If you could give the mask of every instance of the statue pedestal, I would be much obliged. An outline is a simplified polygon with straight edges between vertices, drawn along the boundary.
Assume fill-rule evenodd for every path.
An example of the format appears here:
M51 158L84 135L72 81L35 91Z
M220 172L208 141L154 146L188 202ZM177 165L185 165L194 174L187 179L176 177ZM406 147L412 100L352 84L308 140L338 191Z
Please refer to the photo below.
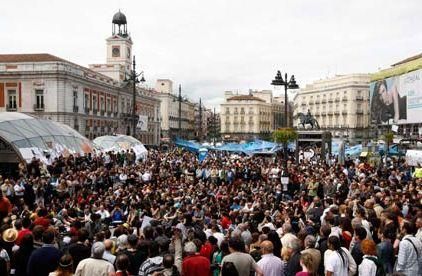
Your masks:
M331 155L332 134L330 132L317 129L297 129L298 137L296 144L296 150L298 155L299 150L304 148L311 147L321 150L315 152L316 154L320 154L322 159L326 161L327 155ZM298 161L298 158L295 159Z

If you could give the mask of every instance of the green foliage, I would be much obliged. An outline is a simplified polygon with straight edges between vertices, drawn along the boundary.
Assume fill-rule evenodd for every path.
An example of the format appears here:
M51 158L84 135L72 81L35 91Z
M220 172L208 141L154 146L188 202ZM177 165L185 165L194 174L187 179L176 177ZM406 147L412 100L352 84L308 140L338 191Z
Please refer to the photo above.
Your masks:
M283 143L283 144L287 143L291 141L295 141L298 137L298 133L292 128L282 128L275 130L272 134L273 140L278 143Z
M394 133L390 131L386 133L383 138L384 138L385 142L390 143L392 142L394 137Z

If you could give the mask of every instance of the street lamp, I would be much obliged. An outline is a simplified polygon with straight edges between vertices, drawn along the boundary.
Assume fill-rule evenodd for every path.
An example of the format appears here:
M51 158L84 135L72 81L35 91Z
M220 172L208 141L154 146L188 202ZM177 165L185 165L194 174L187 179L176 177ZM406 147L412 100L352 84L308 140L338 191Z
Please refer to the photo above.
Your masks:
M286 72L284 80L283 78L280 71L278 70L274 80L272 80L271 84L275 86L284 86L285 92L285 103L284 118L284 127L288 127L287 121L288 107L287 108L288 104L287 90L290 89L298 89L299 87L295 80L295 79L294 75L291 76L290 81L286 81L288 80L288 75Z
M142 71L139 73L136 72L136 68L135 55L133 57L132 69L129 73L125 72L125 78L124 82L128 84L131 83L133 84L133 88L132 111L131 117L132 127L132 136L135 137L136 133L137 118L136 115L136 85L139 83L145 83L144 72ZM141 79L138 78L141 77Z

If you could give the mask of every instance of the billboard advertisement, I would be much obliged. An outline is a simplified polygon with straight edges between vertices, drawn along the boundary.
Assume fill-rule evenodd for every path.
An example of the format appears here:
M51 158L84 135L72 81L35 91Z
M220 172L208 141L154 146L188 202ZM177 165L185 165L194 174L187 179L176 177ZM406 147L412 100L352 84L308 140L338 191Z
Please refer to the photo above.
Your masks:
M141 131L147 131L148 129L148 116L140 115L139 114L139 118L136 128L140 130Z
M379 80L370 83L370 101L371 121L377 124L397 124L418 123L422 122L422 68L408 73Z

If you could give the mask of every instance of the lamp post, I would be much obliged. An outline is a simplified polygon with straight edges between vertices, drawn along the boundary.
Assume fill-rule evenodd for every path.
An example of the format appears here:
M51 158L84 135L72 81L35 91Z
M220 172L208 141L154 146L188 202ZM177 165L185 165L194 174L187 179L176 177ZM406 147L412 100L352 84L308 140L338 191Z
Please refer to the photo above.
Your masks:
M199 136L198 140L201 141L202 139L202 101L200 97L199 102L199 133L198 137Z
M178 136L181 137L181 120L182 122L181 113L181 104L182 100L181 91L181 85L179 84L178 101Z
M128 73L125 73L125 80L123 80L127 83L132 83L133 85L132 112L131 116L132 130L132 136L135 137L136 133L137 118L136 117L136 84L145 82L144 74L143 70L139 73L136 72L136 67L135 56L133 56L132 70ZM141 76L141 79L137 78Z
M285 104L284 113L284 120L283 125L284 127L288 127L287 115L288 113L288 101L287 90L290 89L298 89L299 87L295 80L295 78L293 74L288 82L288 75L286 72L283 80L283 78L280 71L278 70L274 80L272 80L271 84L275 86L284 86L285 94L285 101L284 106Z

